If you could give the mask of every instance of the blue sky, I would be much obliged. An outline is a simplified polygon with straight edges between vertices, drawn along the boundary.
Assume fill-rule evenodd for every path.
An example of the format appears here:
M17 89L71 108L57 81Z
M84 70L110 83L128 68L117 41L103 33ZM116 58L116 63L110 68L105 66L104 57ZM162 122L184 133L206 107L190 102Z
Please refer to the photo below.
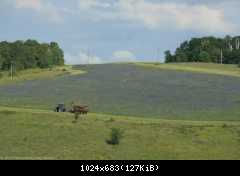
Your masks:
M201 0L203 1L194 0L94 0L0 0L0 41L6 40L10 41L32 39L36 39L42 42L57 41L65 52L65 58L68 64L94 63L98 63L126 61L163 61L164 51L169 49L173 51L182 41L195 37L207 36L212 35L216 36L237 35L240 28L239 12L240 6L239 0Z

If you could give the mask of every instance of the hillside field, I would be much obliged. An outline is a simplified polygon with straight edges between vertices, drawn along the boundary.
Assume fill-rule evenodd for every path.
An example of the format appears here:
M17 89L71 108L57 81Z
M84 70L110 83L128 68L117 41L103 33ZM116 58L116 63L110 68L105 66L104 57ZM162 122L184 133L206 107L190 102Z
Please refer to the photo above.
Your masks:
M12 85L6 85L0 86L0 106L7 106L26 107L40 109L53 110L56 104L64 102L69 106L73 101L82 104L90 105L91 112L115 115L134 116L138 117L183 120L239 120L240 116L239 107L240 109L240 80L238 77L222 75L199 73L187 71L181 71L143 67L132 64L107 64L103 65L80 66L75 68L86 72L80 75L68 75L52 78L54 79L42 79L25 81Z
M141 66L154 68L170 70L184 71L200 73L211 74L219 75L228 76L240 77L240 71L239 66L231 64L223 64L205 63L170 63L166 64L154 63L132 63Z
M214 69L219 70L219 66L214 64L198 65L200 71L192 71L186 67L194 69L197 64L173 64L182 70L173 69L172 66L141 63L133 64L112 64L81 66L75 66L71 74L58 74L52 77L42 77L40 73L30 79L6 82L0 83L0 159L132 159L229 159L240 159L240 79L238 75L220 74L213 71L203 71ZM67 113L56 113L52 111L58 103L65 102L69 108L72 101L90 106L90 114L80 117L77 123L73 123L74 115ZM112 128L119 129L124 133L119 145L113 146L106 144ZM223 66L227 71L238 74L234 66Z

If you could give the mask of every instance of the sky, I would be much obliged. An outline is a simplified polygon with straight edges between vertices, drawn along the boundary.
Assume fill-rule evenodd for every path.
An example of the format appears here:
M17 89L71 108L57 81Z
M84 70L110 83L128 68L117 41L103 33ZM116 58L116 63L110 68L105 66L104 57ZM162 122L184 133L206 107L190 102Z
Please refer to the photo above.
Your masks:
M164 51L168 50L175 51L176 47L185 40L189 40L193 37L200 37L213 35L217 37L222 37L226 35L239 35L240 23L239 17L240 13L240 0L0 0L0 41L13 41L20 40L35 39L41 42L47 42L56 41L64 51L66 64L97 64L109 62L144 61L164 61Z

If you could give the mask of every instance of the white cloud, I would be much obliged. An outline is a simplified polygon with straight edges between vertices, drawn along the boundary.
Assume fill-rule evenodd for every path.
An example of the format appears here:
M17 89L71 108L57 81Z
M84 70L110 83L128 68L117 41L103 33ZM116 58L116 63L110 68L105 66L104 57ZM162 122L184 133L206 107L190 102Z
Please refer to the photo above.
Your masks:
M136 59L136 57L132 52L128 51L117 51L113 53L113 56L112 61L117 62L128 62L135 61Z
M63 18L68 14L74 15L81 19L85 19L94 21L113 20L126 21L130 23L137 23L143 25L147 28L152 29L164 29L189 30L201 32L222 33L233 33L237 31L237 26L230 22L227 18L229 13L233 13L229 9L234 9L239 8L239 3L235 3L238 1L220 1L218 4L214 5L205 1L201 3L190 3L192 0L180 1L170 1L130 0L73 0L78 4L76 8L74 7L70 8L66 6L61 8L54 3L47 0L2 0L10 2L18 9L30 9L45 17L48 20L56 22L63 22ZM229 17L233 20L233 17Z
M127 51L117 51L112 54L111 58L105 59L99 57L95 55L89 54L86 52L82 51L77 54L73 55L74 54L66 53L65 56L65 60L67 65L71 65L86 64L102 64L106 63L123 62L131 62L136 61L136 57L133 52Z
M88 11L93 13L90 17L94 20L110 20L115 19L126 20L132 22L137 22L142 24L146 27L151 29L168 28L170 27L182 30L189 30L209 32L233 32L235 26L229 22L225 18L225 13L224 9L219 8L210 6L207 4L197 4L170 2L153 2L146 0L121 0L111 4L98 0L79 0L80 4L80 9L90 10ZM109 7L103 10L99 9L95 9L99 7Z
M42 7L42 1L40 0L18 0L14 1L16 2L16 8L26 8L40 10Z
M13 1L8 1L17 9L29 9L34 11L35 12L36 12L42 16L43 16L48 20L59 23L59 22L63 22L63 18L61 14L61 10L51 3L43 0L11 0Z
M102 59L98 57L93 55L89 56L90 55L85 52L79 52L78 54L74 55L68 53L66 54L65 55L66 64L70 65L87 64L99 64L103 63Z
M100 1L96 0L78 0L78 2L79 8L83 9L98 8L107 8L111 6L110 3Z

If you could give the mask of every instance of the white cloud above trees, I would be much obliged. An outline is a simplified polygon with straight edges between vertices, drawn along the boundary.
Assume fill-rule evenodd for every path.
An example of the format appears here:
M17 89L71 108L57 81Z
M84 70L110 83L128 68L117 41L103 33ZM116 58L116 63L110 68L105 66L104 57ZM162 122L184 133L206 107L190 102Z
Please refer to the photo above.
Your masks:
M99 64L103 63L103 60L100 58L94 55L90 55L86 52L85 52L82 51L78 53L74 55L69 53L66 53L65 56L66 64L70 65L87 64Z
M128 50L125 50L121 51L115 51L110 58L101 58L91 53L85 52L87 51L82 51L74 55L69 53L66 53L65 56L66 64L72 65L83 64L99 64L106 63L123 62L129 62L136 61L137 59L133 52L127 51Z
M115 62L129 62L134 61L136 60L136 56L134 55L135 54L129 51L117 51L113 53L113 56L111 60Z

